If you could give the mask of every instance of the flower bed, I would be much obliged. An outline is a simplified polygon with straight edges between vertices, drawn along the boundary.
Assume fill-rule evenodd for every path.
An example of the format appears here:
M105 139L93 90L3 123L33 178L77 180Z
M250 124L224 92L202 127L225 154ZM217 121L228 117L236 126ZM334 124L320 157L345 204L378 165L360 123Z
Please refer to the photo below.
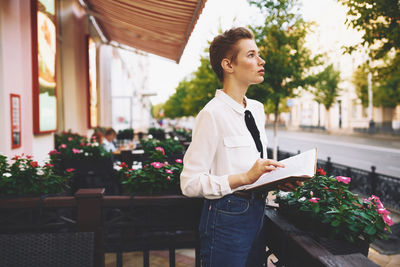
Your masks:
M41 166L38 162L33 160L32 156L22 154L21 156L16 155L9 161L6 156L0 155L0 196L21 195L38 195L60 193L68 189L68 184L75 170L71 168L64 169L61 173L56 171L53 164L47 163Z
M182 147L179 145L167 147L157 146L156 145L170 144L168 140L162 141L155 141L151 139L149 141L143 142L146 156L146 158L143 162L143 167L138 169L133 169L123 162L120 166L120 170L118 172L119 179L124 188L124 191L128 193L145 194L157 194L166 193L181 194L180 187L180 174L183 167L181 158L174 158L171 162L171 155L169 158L166 151L173 152L177 152L176 148L180 150Z
M375 239L387 239L387 233L391 233L390 226L394 224L387 210L386 210L378 197L374 195L366 199L362 199L355 194L349 191L349 184L352 178L339 176L335 177L331 176L327 176L323 170L319 169L317 174L311 179L305 182L303 186L298 187L294 192L278 192L276 201L284 213L292 215L292 220L304 220L305 224L309 226L308 230L316 231L332 239L339 239L346 240L352 243L365 242L370 243Z

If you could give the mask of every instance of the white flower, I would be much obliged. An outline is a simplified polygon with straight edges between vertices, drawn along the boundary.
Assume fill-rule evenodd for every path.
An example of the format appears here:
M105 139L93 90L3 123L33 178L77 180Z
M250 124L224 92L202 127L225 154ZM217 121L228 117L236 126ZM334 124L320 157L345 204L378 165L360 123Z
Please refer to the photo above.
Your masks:
M89 155L88 152L85 152L84 155L87 156Z
M179 141L179 139L176 135L174 138L175 141Z
M302 197L298 200L301 202L304 202L306 199L306 197Z
M148 136L148 139L152 139L153 137L150 133Z
M39 169L37 172L38 175L44 175L44 174L43 170Z
M92 147L96 147L100 145L99 144L98 142L94 142L93 144L92 142Z
M292 192L279 191L278 194L279 197L282 198L287 198L291 193Z
M11 177L12 175L9 173L3 173L3 176L7 177Z

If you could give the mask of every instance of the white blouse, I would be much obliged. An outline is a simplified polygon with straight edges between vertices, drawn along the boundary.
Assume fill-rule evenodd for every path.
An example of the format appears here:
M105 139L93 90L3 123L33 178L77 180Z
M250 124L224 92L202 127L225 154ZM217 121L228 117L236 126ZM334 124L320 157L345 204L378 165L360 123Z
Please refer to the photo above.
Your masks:
M215 97L200 111L197 117L192 136L192 141L184 157L184 166L180 177L181 189L184 195L191 197L204 197L210 199L217 199L222 197L235 191L244 189L247 186L242 186L233 190L229 186L228 175L244 173L248 171L260 156L250 132L247 128L245 122L244 115L245 109L250 110L256 122L257 127L260 132L260 138L263 145L265 159L267 155L266 149L267 141L265 130L265 116L263 104L257 101L246 98L247 107L245 108L230 97L221 90L217 90Z

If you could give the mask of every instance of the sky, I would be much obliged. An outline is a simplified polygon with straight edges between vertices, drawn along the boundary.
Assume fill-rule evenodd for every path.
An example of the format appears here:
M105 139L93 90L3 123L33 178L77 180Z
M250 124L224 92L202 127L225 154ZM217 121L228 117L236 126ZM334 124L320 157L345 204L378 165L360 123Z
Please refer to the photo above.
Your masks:
M195 71L200 64L200 56L205 54L204 50L208 47L208 41L211 41L218 33L219 27L224 31L236 26L259 25L263 24L264 19L259 10L254 6L250 6L246 0L207 0L204 8L197 22L183 53L179 64L167 59L154 55L150 55L149 78L149 90L157 92L157 96L150 97L153 104L165 102L175 91L176 87L180 81L189 76ZM348 28L344 24L346 17L346 9L337 3L337 0L301 0L301 14L306 21L315 21L314 33L307 37L307 46L313 51L327 53L327 62L332 63L344 73L351 74L355 65L359 64L362 58L355 56L342 55L341 47L359 42L361 35L353 30Z

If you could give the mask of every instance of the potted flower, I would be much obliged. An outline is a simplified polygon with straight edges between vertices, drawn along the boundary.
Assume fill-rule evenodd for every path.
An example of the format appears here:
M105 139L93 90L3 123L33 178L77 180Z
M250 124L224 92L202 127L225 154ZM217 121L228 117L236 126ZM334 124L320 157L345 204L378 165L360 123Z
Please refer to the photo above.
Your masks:
M118 170L118 174L120 181L124 188L125 192L140 194L180 194L179 178L183 167L182 163L182 159L178 158L169 163L164 147L156 146L152 151L148 146L147 151L148 158L143 163L143 167L136 169L129 168L127 164L123 162L120 165L120 169Z
M325 240L346 240L347 242L363 248L361 252L367 256L369 244L375 239L387 239L387 233L391 233L390 226L394 224L387 210L386 210L378 197L374 195L368 198L361 198L349 190L349 184L352 178L340 176L327 176L323 170L319 169L314 177L307 181L293 192L277 192L275 202L279 203L279 209L282 213L290 216L302 229L317 232L318 237L325 237L330 238ZM353 253L346 245L345 250L337 254ZM340 245L344 248L343 241Z
M111 153L102 148L100 144L94 139L89 140L85 137L74 134L66 133L59 136L57 140L62 141L54 150L49 152L50 158L50 163L53 164L58 173L62 173L67 169L73 168L76 169L71 182L71 189L74 192L80 188L101 187L105 187L107 193L114 193L118 191L118 187L115 183L112 157Z
M68 183L73 174L74 169L70 168L65 170L62 174L56 172L53 165L49 163L47 163L41 166L38 162L33 160L32 156L22 154L14 156L10 162L6 159L8 158L0 154L0 196L40 195L61 193L68 189Z

